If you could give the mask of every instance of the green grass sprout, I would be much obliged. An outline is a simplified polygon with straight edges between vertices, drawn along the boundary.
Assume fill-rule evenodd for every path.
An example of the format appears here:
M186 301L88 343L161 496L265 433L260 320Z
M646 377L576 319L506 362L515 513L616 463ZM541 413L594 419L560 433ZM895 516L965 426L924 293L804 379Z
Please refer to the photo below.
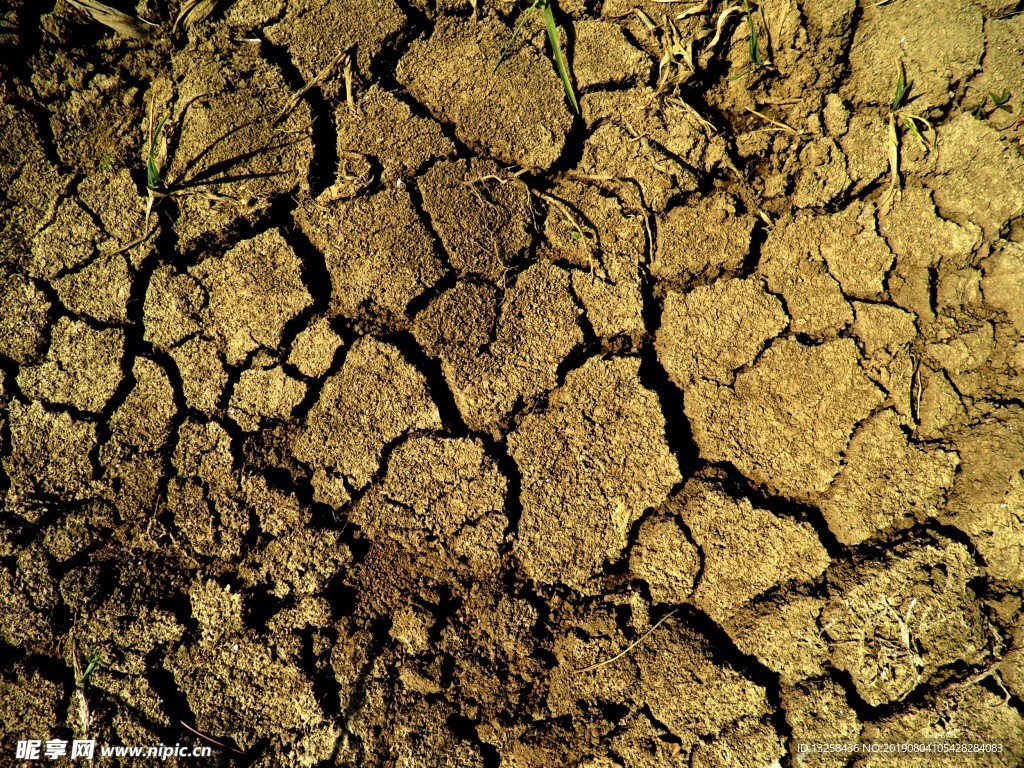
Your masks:
M571 80L568 67L563 54L554 15L554 0L533 0L516 25L509 41L501 52L492 72L496 72L502 62L520 34L526 22L535 10L541 10L547 36L551 49L555 65L563 86L567 98L575 115L580 116L581 114L577 98Z
M913 84L907 79L905 68L901 60L894 58L896 74L896 86L888 117L888 150L890 181L887 189L881 199L881 210L888 212L895 201L900 197L902 185L899 168L902 149L902 142L898 126L901 126L918 140L924 153L929 153L934 147L937 138L934 127L928 118L912 111L908 103L908 97Z
M166 114L153 129L153 116L151 107L150 112L150 129L149 146L147 156L146 180L147 186L147 204L145 220L145 231L149 231L149 220L156 198L166 196L162 190L163 183L158 150L158 140L170 116Z
M897 82L894 97L891 106L893 111L899 110L906 102L910 91L912 87L912 83L907 80L904 66L901 62L897 61Z
M1011 113L1012 109L1008 104L1012 95L1010 91L1004 89L1001 93L998 94L991 92L983 98L982 102L970 112L973 117L980 120L990 117L998 110ZM992 108L988 109L990 99L992 103Z
M980 104L972 110L970 114L977 120L981 120L988 116L986 109L989 100L989 96L985 96Z
M110 173L118 166L117 159L110 152L104 152L98 165L99 170L104 173Z
M747 18L749 33L748 49L752 66L755 70L763 67L765 62L758 43L756 28L754 24L752 12L748 0L744 0L743 9Z
M925 134L934 132L932 124L926 117L912 112L908 104L908 99L913 83L907 80L905 69L903 62L896 58L895 63L897 75L897 80L893 100L891 104L892 116L899 119L903 126L912 133L919 142L926 153L930 151L931 145Z
M570 78L568 69L561 50L558 31L555 23L552 0L545 0L543 6L543 16L549 42L551 46L557 69L567 97L575 114L580 116L580 110Z
M102 658L95 646L90 649L90 653L84 670L81 675L81 684L84 685L88 683L90 677L97 669L104 668L109 668L111 664Z
M496 72L521 33L523 27L533 11L540 6L543 0L535 0L525 11L518 21L508 42L503 48L492 70L492 74Z

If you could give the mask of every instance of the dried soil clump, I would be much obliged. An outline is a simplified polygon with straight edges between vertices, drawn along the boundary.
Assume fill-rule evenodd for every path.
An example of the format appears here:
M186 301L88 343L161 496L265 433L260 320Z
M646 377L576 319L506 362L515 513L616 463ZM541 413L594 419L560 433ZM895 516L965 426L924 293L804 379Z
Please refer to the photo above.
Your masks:
M927 518L935 515L944 501L945 493L953 484L958 462L957 455L943 450L922 448L909 443L893 410L887 409L874 416L860 426L851 440L845 456L844 466L829 492L823 511L830 528L838 540L845 544L857 544L876 535L903 518Z
M52 217L60 196L70 181L50 160L38 126L33 121L29 112L10 103L6 94L0 109L0 143L8 149L8 156L13 162L4 163L0 173L0 185L5 190L0 205L0 242L5 252L5 261L24 252L25 244L46 218Z
M987 564L988 571L995 578L1017 585L1024 576L1024 516L1020 502L1024 494L1024 412L1018 407L1013 407L955 435L953 439L961 459L961 465L953 486L943 519L951 522L968 534Z
M465 570L474 577L480 579L495 575L501 562L499 550L508 521L503 512L507 482L479 442L449 438L415 437L399 445L391 455L383 482L364 497L353 511L353 520L373 539L390 539L419 558L424 571L434 573L439 579L452 570Z
M856 424L865 419L884 397L861 370L855 345L851 340L838 340L811 347L794 340L781 339L774 342L753 367L738 374L732 388L712 382L699 382L690 389L686 411L693 424L695 441L704 455L714 461L728 461L756 482L765 483L785 496L803 499L826 490L840 469L840 463ZM801 382L820 382L813 393L807 392Z
M449 263L464 276L478 275L492 282L502 282L512 265L524 258L530 245L529 226L533 218L532 193L524 183L511 178L503 178L499 167L494 163L482 161L453 161L437 163L416 182L423 199L423 206L448 255Z
M422 102L442 124L451 124L462 142L503 162L530 168L547 169L557 160L563 149L571 119L559 81L551 75L549 64L531 43L521 45L510 54L497 72L491 71L512 31L492 17L476 23L442 16L428 39L414 42L399 64L396 75L412 96Z
M280 345L283 330L288 321L312 303L302 279L300 260L278 232L271 230L231 249L222 258L206 260L190 271L202 284L207 300L207 322L203 323L223 351L228 364L236 365L258 348L275 349Z
M563 269L541 262L533 265L520 274L514 283L502 292L491 286L461 281L437 298L416 318L415 336L427 353L440 359L445 377L465 422L474 429L491 431L525 403L530 403L556 386L559 366L584 339L579 323L581 313L571 294L568 273Z
M656 345L660 361L674 382L682 388L703 379L724 383L730 383L734 372L753 362L769 340L777 336L789 323L781 301L762 289L752 280L718 280L708 287L698 287L684 294L670 292L666 297Z
M703 554L701 579L694 593L693 602L717 621L724 622L742 604L785 582L803 583L814 580L829 566L830 560L812 527L807 524L779 518L766 510L756 508L747 499L735 500L714 486L691 480L684 489L680 499L674 501L695 542Z
M872 706L899 701L947 667L958 663L977 664L988 658L988 634L978 598L970 583L979 571L965 546L944 539L914 547L904 544L877 561L839 565L829 574L830 599L822 611L821 621L829 638L832 664L850 674L859 695Z
M1003 767L1010 765L1024 752L1024 718L999 695L988 690L983 684L968 682L947 687L924 702L864 727L861 738L872 741L902 743L912 739L933 740L944 740L954 733L969 743L1003 744L1003 754L981 756L979 765ZM872 768L894 768L901 763L891 756L872 755L864 763Z
M89 457L96 440L94 425L74 418L67 413L53 413L36 401L24 406L16 400L6 405L6 428L10 437L10 449L3 461L4 472L10 485L7 491L7 501L10 510L30 515L34 514L26 504L37 498L54 497L73 501L89 498L94 491L92 481L93 467ZM46 506L33 502L32 507Z
M155 451L164 445L170 435L172 421L177 411L174 396L174 388L165 370L157 363L145 357L136 357L132 369L133 387L124 400L114 412L109 421L111 433L118 440L144 451Z
M325 2L316 0L285 3L285 14L276 23L266 28L266 38L276 45L287 49L293 63L307 84L329 67L340 51L353 50L358 71L369 74L374 60L381 54L390 38L394 37L408 21L399 4L388 0L375 4L372 9L352 0ZM326 95L338 97L340 78L330 78Z
M392 188L352 200L332 202L310 201L297 212L298 222L312 243L323 253L331 279L331 312L352 318L365 314L379 314L388 319L402 317L411 301L429 287L433 286L442 275L442 264L435 254L430 235L405 192Z
M325 503L340 502L346 496L345 485L364 488L377 473L382 452L387 445L411 429L441 428L440 418L422 375L406 361L394 346L366 337L351 347L340 370L325 381L317 401L306 418L304 427L297 431L292 444L295 457L314 468L314 487ZM351 434L354 438L340 441L335 436L340 433Z
M632 82L647 82L651 71L652 62L642 51L633 45L618 25L602 21L585 20L575 23L574 70L578 87L582 90L592 86L619 85Z
M19 386L29 397L49 403L73 407L81 411L100 412L122 380L121 359L124 353L124 333L116 329L96 330L85 323L64 318L57 321L52 330L49 350L39 365L23 367L18 377Z
M230 729L241 749L251 749L258 739L285 737L297 729L310 730L329 729L317 704L312 685L298 666L283 659L274 659L271 650L257 640L242 624L242 602L240 596L211 582L195 585L190 594L198 623L199 639L190 652L180 651L168 664L178 684L186 695L197 702L196 716L198 727L220 733ZM238 730L226 720L227 713L246 713L245 731Z
M389 92L374 85L359 97L358 106L354 109L348 104L339 104L335 113L338 135L338 150L343 162L351 153L372 158L380 167L380 182L386 186L393 186L399 181L409 178L431 161L454 154L455 147L436 122L415 114L408 105ZM339 185L345 180L339 179L335 182Z
M531 576L544 583L563 583L583 591L594 591L593 579L605 561L617 559L627 544L628 531L646 507L660 503L680 478L678 465L664 441L664 423L655 395L640 384L636 360L593 360L567 375L565 384L550 395L548 410L526 416L509 437L509 451L522 473L521 501L523 510L514 551ZM568 541L556 535L555 531L574 531Z
M644 255L649 235L647 215L631 202L615 197L594 183L566 181L559 184L545 200L549 204L543 231L553 256L581 268L572 272L572 290L585 311L586 317L595 335L611 344L621 344L636 348L647 333L644 315Z
M1000 233L1010 219L1019 218L1024 212L1024 202L1014 193L1024 182L1024 158L1001 140L1000 134L992 127L965 114L959 116L941 128L938 134L934 177L928 181L935 194L935 203L944 217L951 218L961 224L973 223L979 226L990 236ZM975 194L980 185L990 193L982 196ZM962 172L965 166L973 169L969 175Z
M36 358L44 346L50 304L45 294L29 279L18 273L8 273L0 277L0 304L6 309L0 317L0 354L18 363L25 364Z
M255 432L267 421L286 421L305 396L306 388L304 384L288 375L280 366L273 365L266 368L253 368L243 371L232 393L228 412L245 431Z
M652 274L660 280L688 285L697 280L710 282L719 277L737 276L749 254L754 218L748 215L736 215L736 202L727 197L720 195L671 208L661 220L651 270Z
M667 516L651 517L643 522L630 555L630 570L647 583L652 599L658 603L677 603L691 597L701 566L700 552L678 520Z
M910 61L915 109L923 113L948 104L957 85L966 82L980 64L984 48L983 16L972 0L951 0L909 24L899 8L882 6L867 9L857 28L850 54L851 74L846 86L862 100L869 103L886 104L892 100L893 60Z

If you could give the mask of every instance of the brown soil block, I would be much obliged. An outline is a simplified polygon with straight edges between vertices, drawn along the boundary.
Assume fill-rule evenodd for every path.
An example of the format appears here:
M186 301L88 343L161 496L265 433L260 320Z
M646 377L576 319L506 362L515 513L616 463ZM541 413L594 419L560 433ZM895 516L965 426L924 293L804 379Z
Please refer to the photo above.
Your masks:
M89 2L9 0L0 11L0 767L53 740L210 748L209 765L400 768L751 768L1024 765L1024 4L1018 0L549 1L528 11L510 0L284 0ZM172 754L166 766L197 765L196 758Z

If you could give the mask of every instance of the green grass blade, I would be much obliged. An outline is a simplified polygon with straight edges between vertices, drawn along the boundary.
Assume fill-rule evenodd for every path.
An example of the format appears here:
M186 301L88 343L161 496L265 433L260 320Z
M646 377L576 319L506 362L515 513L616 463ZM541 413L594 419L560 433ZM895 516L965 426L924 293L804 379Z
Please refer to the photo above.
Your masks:
M87 683L92 674L99 668L109 668L110 664L106 661L97 653L93 651L87 661L87 665L81 676L81 684Z
M512 35L508 42L502 50L497 61L492 70L492 74L497 71L506 56L520 34L525 23L543 0L535 0L524 12L517 23Z
M548 38L554 57L556 66L566 94L574 112L577 116L581 115L578 103L561 49L558 31L555 22L554 14L551 0L547 0L543 7L543 15Z
M749 52L749 56L754 69L760 69L764 64L764 60L759 48L756 31L751 10L748 1L744 0L744 9L747 18L749 29L749 39L748 44Z
M907 98L913 84L907 80L905 70L902 62L897 61L897 71L898 75L894 98L891 105L892 110L899 110L906 102Z

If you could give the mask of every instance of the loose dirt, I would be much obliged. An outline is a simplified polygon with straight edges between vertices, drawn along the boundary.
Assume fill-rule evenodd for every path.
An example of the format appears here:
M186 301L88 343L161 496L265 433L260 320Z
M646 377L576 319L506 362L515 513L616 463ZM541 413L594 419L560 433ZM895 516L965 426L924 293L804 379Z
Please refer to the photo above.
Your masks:
M572 115L537 12L495 70L523 6L474 0L241 0L199 5L177 25L178 2L115 3L150 23L139 40L120 36L62 0L10 0L0 12L0 761L13 764L17 739L96 739L101 745L208 744L214 765L595 768L905 765L906 755L800 752L805 743L998 743L1000 752L920 755L915 765L1024 765L1024 5L1014 0L760 0L749 15L728 3L564 0L553 9L582 114ZM902 71L911 89L893 105Z

